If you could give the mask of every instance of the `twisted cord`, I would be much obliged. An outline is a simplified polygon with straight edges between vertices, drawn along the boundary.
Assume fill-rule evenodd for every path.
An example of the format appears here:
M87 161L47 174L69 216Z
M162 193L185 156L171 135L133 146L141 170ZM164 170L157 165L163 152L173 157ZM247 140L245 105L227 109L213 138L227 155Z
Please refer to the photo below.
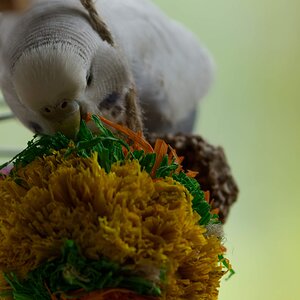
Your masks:
M126 114L127 119L126 120L126 126L131 129L137 132L143 132L143 127L142 116L140 108L138 104L138 101L136 93L136 89L133 85L130 89L126 96L125 102Z
M80 1L84 8L88 11L90 18L91 23L93 27L103 40L107 42L112 46L114 46L114 42L111 33L108 29L106 24L100 17L96 9L93 1L91 0L80 0Z

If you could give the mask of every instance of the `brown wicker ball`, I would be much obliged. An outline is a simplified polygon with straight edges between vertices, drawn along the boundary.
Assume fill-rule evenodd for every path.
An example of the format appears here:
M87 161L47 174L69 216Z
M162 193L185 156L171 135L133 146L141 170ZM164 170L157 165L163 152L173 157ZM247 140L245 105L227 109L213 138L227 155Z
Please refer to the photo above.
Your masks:
M183 167L186 169L199 172L196 178L204 191L209 191L213 202L212 206L219 209L220 220L225 223L229 213L231 206L237 199L239 190L236 182L232 175L231 170L228 164L223 148L214 146L210 144L200 136L196 135L177 134L175 135L160 135L152 133L147 136L148 141L152 144L154 144L156 139L160 138L173 147L179 156L184 156Z

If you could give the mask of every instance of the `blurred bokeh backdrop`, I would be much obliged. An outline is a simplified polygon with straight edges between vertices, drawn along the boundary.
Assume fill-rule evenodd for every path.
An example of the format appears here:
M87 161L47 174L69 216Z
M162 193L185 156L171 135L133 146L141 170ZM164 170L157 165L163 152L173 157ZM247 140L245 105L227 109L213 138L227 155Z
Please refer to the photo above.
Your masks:
M281 299L294 300L300 299L299 271L300 235L300 156L300 68L300 0L233 0L219 1L197 0L157 0L156 2L170 15L184 23L195 32L212 53L215 59L217 68L216 80L211 92L201 106L199 121L196 131L202 134L213 143L224 147L241 190L238 202L232 210L225 228L227 239L228 254L237 272L236 276L222 284L220 291L220 300L277 300Z
M196 131L213 143L224 147L241 191L239 200L232 210L225 228L227 241L228 254L237 273L232 279L223 282L220 291L220 300L283 300L300 300L299 274L300 232L300 180L300 157L299 121L300 115L300 28L300 0L233 0L219 1L197 0L154 0L158 5L169 15L183 23L198 35L200 39L213 54L217 68L215 83L210 93L201 106ZM0 139L1 147L24 147L31 134L13 120L0 125ZM1 106L0 111L7 110Z

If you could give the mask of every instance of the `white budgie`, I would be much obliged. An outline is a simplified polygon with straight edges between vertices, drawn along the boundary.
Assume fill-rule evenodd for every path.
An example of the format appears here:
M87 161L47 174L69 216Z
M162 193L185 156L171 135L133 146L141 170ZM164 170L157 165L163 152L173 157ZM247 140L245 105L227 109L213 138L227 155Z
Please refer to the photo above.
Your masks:
M124 123L126 108L125 100L134 85L146 130L164 133L181 131L190 132L194 122L197 104L206 93L212 80L213 66L210 56L193 35L181 25L170 19L148 0L97 0L95 6L111 34L114 41L113 45L105 40L93 29L87 12L82 6L79 0L36 0L27 11L21 13L8 13L0 15L0 86L6 101L15 115L20 119L23 124L35 132L51 134L59 130L69 135L74 135L79 126L80 118L88 112L102 115L117 122Z

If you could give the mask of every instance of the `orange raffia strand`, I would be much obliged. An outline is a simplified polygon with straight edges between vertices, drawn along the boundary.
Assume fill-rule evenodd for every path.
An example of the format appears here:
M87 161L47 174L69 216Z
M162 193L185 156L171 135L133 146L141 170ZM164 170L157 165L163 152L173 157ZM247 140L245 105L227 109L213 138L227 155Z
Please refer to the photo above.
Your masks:
M83 119L86 123L87 122L91 121L92 117L92 114L90 113L85 113L87 114L83 115Z
M44 283L45 287L49 294L51 298L51 300L58 300L57 296L54 294L52 294L49 288L46 283Z
M147 153L153 153L153 149L151 145L142 137L142 133L140 132L135 132L125 126L115 123L103 117L98 115L98 116L102 122L111 127L122 133L135 143L136 148L144 150ZM87 123L91 120L91 115L89 112L84 118Z
M219 215L220 209L219 208L215 208L211 210L211 214L214 214Z
M156 158L155 163L154 165L151 173L152 177L154 177L156 173L157 170L166 154L167 154L168 150L168 145L162 140L161 139L157 139L155 143L154 149L154 153L156 153Z
M103 123L113 128L121 133L125 135L134 142L133 148L136 149L143 150L147 153L156 153L156 160L151 174L153 178L156 172L164 157L167 155L170 163L175 158L175 162L178 166L176 172L179 173L182 169L182 162L184 158L178 156L175 149L168 145L161 139L157 139L153 150L152 146L143 138L143 137L141 132L135 132L128 128L122 125L113 122L103 117L98 115L98 116ZM83 119L88 123L91 119L92 114L88 113ZM190 177L194 177L199 173L190 171L186 174ZM126 149L124 153L126 154Z
M223 245L221 245L221 249L224 253L227 252L227 248Z
M207 203L210 204L211 208L213 205L213 200L210 199L210 191L205 191L204 193L204 197ZM218 215L220 210L218 209L220 208L215 208L211 210L211 214L216 214Z
M204 193L204 197L206 201L206 202L210 204L210 191L205 191Z
M179 157L176 152L176 150L169 145L168 146L170 151L169 156L169 164L174 158L176 165L177 163L178 167L175 172L178 174L183 169L182 166L182 162L184 159L184 157L183 156Z
M199 173L199 172L188 170L188 173L187 171L186 175L191 178L195 178Z

